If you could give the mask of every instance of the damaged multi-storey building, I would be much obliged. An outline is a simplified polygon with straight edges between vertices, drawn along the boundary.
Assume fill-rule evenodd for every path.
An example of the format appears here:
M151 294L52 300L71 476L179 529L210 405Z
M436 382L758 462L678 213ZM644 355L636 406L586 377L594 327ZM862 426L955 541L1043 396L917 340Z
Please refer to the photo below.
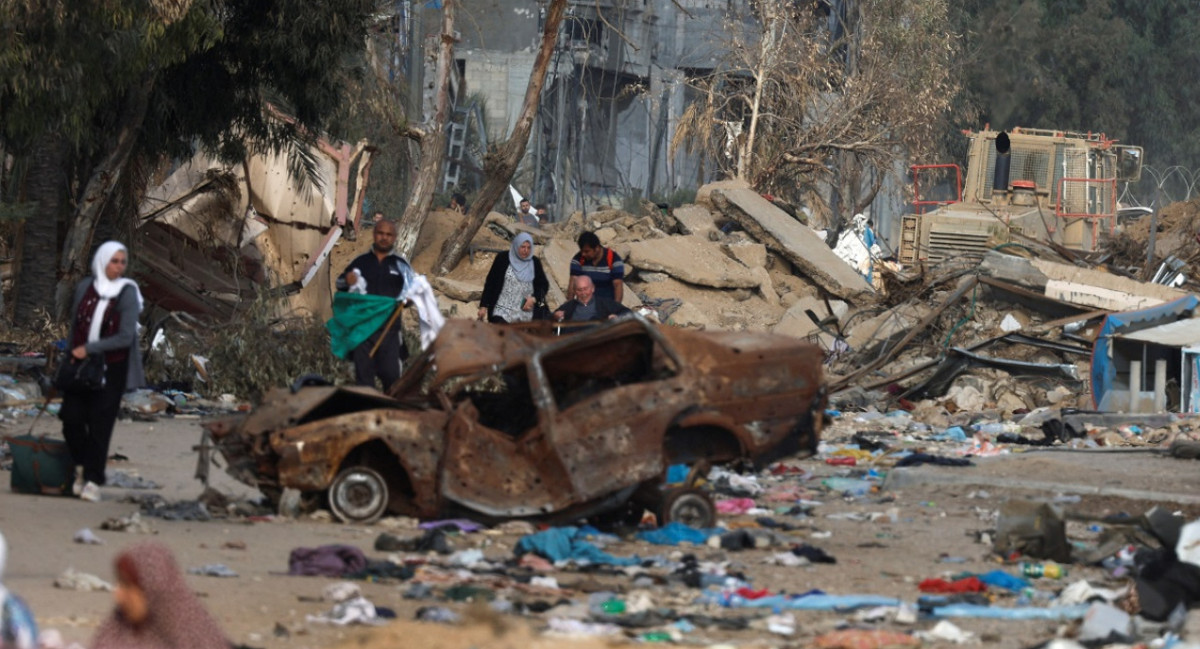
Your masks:
M553 213L563 214L601 204L619 204L628 198L666 196L679 189L696 189L709 178L699 156L670 150L680 116L696 95L687 78L710 72L719 63L720 32L732 6L741 2L694 0L671 2L592 1L572 0L555 49L523 170L514 183L536 201L551 204ZM461 39L455 52L467 96L459 102L457 131L452 129L446 187L462 181L460 163L467 173L479 166L470 146L456 149L455 136L480 141L477 107L483 104L482 140L501 138L515 122L527 86L541 32L545 3L472 0L463 3L464 18L459 20Z

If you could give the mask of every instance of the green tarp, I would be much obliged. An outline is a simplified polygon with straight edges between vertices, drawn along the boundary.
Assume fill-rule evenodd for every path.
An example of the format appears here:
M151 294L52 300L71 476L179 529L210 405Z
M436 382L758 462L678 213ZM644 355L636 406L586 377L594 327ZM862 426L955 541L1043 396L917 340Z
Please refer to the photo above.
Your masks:
M338 358L349 358L354 349L385 324L397 306L397 300L385 296L357 294L345 292L338 292L334 294L333 307L333 316L326 325L331 335L331 349Z

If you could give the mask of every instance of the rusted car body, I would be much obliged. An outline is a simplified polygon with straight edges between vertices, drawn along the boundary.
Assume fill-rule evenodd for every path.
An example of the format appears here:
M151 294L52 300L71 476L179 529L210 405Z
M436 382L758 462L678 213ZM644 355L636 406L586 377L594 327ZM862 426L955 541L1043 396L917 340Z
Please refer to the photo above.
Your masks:
M515 327L451 319L428 351L415 359L387 395L364 388L322 386L273 391L245 418L208 425L232 476L273 496L285 487L326 496L335 515L345 520L371 521L387 511L421 517L464 514L491 520L514 518L567 519L621 507L642 488L661 484L669 464L722 463L743 458L759 462L816 449L825 406L820 349L790 337L746 332L693 332L629 316L571 336L553 337Z

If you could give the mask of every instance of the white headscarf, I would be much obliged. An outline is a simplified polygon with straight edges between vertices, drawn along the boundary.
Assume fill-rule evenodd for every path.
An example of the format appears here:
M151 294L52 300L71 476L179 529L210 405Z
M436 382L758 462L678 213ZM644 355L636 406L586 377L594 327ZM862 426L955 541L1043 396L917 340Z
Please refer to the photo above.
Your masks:
M128 252L124 245L116 241L107 241L98 248L93 258L91 267L93 278L93 286L100 298L93 313L88 335L87 342L94 342L99 340L101 327L108 304L113 299L117 298L126 285L130 285L134 287L140 313L144 305L142 297L136 283L132 279L121 277L115 280L108 279L106 273L106 267L116 253L120 251L125 252L128 259Z
M509 262L517 278L523 282L532 282L535 277L535 271L532 250L533 240L530 234L522 232L515 237L512 242L509 253ZM531 253L528 259L521 259L518 251L521 244L526 241L530 243L531 247Z

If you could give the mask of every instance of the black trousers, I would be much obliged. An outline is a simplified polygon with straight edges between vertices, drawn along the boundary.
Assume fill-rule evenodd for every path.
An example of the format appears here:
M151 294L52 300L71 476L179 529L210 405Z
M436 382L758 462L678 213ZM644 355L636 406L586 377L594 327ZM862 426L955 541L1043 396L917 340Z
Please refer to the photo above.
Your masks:
M84 479L99 485L105 485L105 469L111 440L127 379L128 361L107 364L105 388L99 391L88 393L70 393L65 395L58 415L63 424L63 435L76 466L82 466Z
M380 335L379 330L353 350L352 357L354 363L356 384L361 386L376 387L376 376L382 381L382 388L385 392L401 376L401 361L408 356L401 339L399 323L395 322L386 334L375 355L371 358L370 353Z

